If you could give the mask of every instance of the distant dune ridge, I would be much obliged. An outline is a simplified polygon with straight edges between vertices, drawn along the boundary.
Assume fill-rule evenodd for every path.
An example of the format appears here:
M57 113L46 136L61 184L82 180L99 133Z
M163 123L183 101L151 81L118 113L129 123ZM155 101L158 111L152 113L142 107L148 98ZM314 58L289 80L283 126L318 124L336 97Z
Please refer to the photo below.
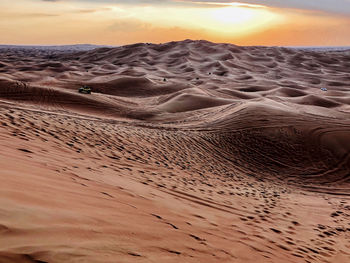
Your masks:
M201 41L186 40L161 44L138 44L116 47L95 47L89 45L45 48L0 46L0 146L2 150L0 197L0 262L118 262L202 262L350 262L350 48L325 48L245 47ZM78 88L84 85L91 87L93 92L89 95L78 93Z

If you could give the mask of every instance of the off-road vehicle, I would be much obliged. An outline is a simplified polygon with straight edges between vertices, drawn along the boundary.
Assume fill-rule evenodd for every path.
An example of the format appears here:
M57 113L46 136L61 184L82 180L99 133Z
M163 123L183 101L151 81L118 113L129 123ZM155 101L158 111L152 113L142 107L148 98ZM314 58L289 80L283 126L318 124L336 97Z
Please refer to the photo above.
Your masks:
M82 86L79 90L78 89L79 93L87 94L91 94L91 88L87 86Z

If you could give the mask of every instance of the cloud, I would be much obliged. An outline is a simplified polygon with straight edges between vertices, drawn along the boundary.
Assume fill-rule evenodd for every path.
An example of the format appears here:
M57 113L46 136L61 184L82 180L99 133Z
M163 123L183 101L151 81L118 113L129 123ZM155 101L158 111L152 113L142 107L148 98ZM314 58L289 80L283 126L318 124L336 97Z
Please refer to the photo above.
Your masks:
M60 16L59 14L45 13L26 13L22 14L18 14L19 16L24 17L55 17Z
M262 8L266 7L266 6L259 4L251 4L247 3L237 2L229 1L231 2L217 1L203 1L197 0L199 1L193 0L175 0L176 2L181 3L190 4L199 6L215 7L232 6L250 8Z
M135 32L147 30L151 30L153 26L151 25L153 24L143 22L135 19L131 20L123 19L125 20L119 19L121 20L118 20L108 27L108 30L112 31L125 32Z
M240 0L236 1L232 0L202 0L198 1L188 0L173 0L177 2L192 3L197 2L200 4L206 4L204 3L211 4L215 3L218 4L229 4L234 2L250 4L257 5L262 5L272 7L284 8L313 10L318 11L331 12L343 14L350 14L350 0L336 0L336 4L334 0L282 0L284 1L278 0Z
M114 0L41 0L39 1L50 2L82 2L100 4L106 3L119 4L159 4L175 2L177 1L169 0L120 0L122 1Z
M190 0L39 0L46 2L75 2L95 4L99 4L103 5L105 3L123 5L159 5L195 5L195 4L203 6L205 5L216 4L220 5L224 4L237 3L244 3L254 5L262 5L270 7L286 8L293 9L301 9L319 11L336 13L341 14L350 14L350 0L235 0Z
M43 18L58 17L60 16L60 14L48 13L30 13L19 12L15 13L1 13L1 17L4 18L13 20L17 19L15 20L21 19L19 20L30 19Z
M88 14L92 13L103 12L110 11L113 9L106 7L105 8L91 9L80 9L76 11L72 12L75 13Z

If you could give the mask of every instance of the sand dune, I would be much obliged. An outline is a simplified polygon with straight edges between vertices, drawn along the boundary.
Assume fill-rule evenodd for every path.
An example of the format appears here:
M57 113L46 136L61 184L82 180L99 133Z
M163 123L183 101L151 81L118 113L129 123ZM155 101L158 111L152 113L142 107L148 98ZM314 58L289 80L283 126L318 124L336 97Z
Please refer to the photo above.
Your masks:
M235 45L186 40L158 45L140 44L112 48L107 47L91 50L62 50L0 47L0 177L0 262L292 262L350 262L350 54L345 51L315 51L274 47L241 47ZM77 90L83 85L92 86L92 95L79 94Z

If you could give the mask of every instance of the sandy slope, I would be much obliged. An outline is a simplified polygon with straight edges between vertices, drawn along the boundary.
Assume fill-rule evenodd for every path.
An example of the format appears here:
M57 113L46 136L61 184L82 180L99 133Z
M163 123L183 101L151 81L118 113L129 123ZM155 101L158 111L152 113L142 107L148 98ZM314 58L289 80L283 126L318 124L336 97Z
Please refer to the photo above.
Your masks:
M53 52L49 50L4 48L0 50L0 168L0 262L321 262L350 262L350 55L348 51L330 52L315 52L272 47L247 47L188 40L160 45L142 44L80 52ZM75 90L82 84L89 84L94 90L92 95L81 95Z

